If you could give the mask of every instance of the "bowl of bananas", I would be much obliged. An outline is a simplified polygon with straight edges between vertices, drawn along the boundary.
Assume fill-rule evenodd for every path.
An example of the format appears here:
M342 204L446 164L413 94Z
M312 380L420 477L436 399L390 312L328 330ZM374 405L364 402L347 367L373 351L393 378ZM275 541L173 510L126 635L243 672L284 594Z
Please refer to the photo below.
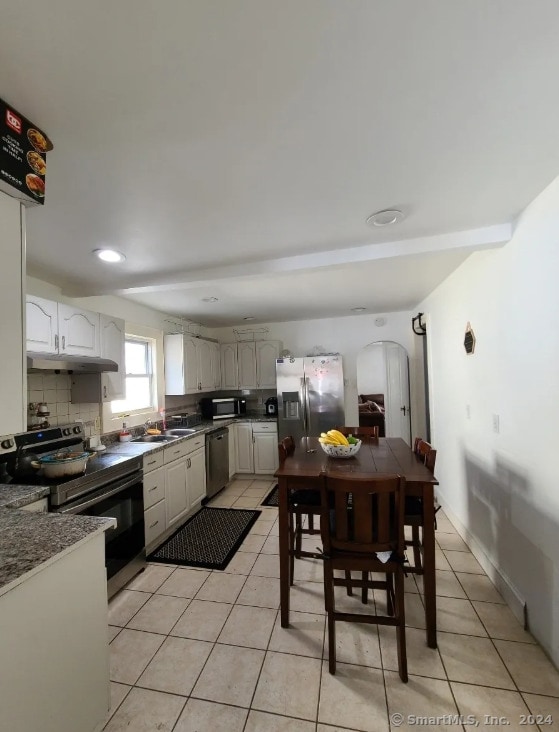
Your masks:
M350 458L357 454L361 446L361 441L349 434L347 437L337 430L330 430L326 433L321 433L319 440L322 448L327 455L334 458Z

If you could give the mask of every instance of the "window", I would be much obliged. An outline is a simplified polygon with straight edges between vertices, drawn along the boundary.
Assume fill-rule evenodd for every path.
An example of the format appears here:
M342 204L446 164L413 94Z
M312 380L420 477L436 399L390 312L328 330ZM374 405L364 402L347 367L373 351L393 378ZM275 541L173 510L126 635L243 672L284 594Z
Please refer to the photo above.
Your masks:
M137 337L126 337L125 344L125 359L126 375L125 379L126 391L125 399L111 401L111 409L113 414L125 412L136 412L155 408L153 356L151 341Z

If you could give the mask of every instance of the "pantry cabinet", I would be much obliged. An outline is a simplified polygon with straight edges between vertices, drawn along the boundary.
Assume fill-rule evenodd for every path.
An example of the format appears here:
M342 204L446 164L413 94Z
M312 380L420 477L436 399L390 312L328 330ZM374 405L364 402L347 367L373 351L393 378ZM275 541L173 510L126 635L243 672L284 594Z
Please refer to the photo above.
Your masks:
M181 395L202 392L214 391L216 378L214 364L216 357L213 342L181 334L169 334L164 337L165 371L165 390L167 395Z
M28 351L55 354L61 354L96 357L100 356L100 313L80 309L75 307L33 296L26 296L26 347Z
M221 364L221 389L276 389L276 360L279 356L280 346L280 341L247 341L243 342L224 344L220 344Z

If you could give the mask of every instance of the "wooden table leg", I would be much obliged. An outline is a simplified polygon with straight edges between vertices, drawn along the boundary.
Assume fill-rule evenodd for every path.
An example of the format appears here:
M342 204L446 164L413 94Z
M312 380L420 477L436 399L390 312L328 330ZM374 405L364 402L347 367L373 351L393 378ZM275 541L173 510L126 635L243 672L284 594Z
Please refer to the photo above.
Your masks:
M423 553L424 573L423 578L426 626L427 645L432 648L437 648L436 619L436 592L435 547L435 522L434 499L434 489L432 484L424 484L423 489Z
M280 596L281 626L285 628L289 626L289 588L290 584L289 569L289 524L288 501L288 481L286 478L278 477L279 495L279 505L278 509L279 523L279 551L280 573Z

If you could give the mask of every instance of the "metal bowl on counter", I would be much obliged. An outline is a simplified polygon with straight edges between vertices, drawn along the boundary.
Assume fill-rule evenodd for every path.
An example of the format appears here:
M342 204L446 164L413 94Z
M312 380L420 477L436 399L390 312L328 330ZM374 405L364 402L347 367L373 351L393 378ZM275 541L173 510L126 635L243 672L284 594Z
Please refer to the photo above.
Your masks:
M87 462L95 453L83 452L65 452L41 457L32 463L33 467L42 469L44 476L48 479L56 479L80 474L84 472L86 467Z

